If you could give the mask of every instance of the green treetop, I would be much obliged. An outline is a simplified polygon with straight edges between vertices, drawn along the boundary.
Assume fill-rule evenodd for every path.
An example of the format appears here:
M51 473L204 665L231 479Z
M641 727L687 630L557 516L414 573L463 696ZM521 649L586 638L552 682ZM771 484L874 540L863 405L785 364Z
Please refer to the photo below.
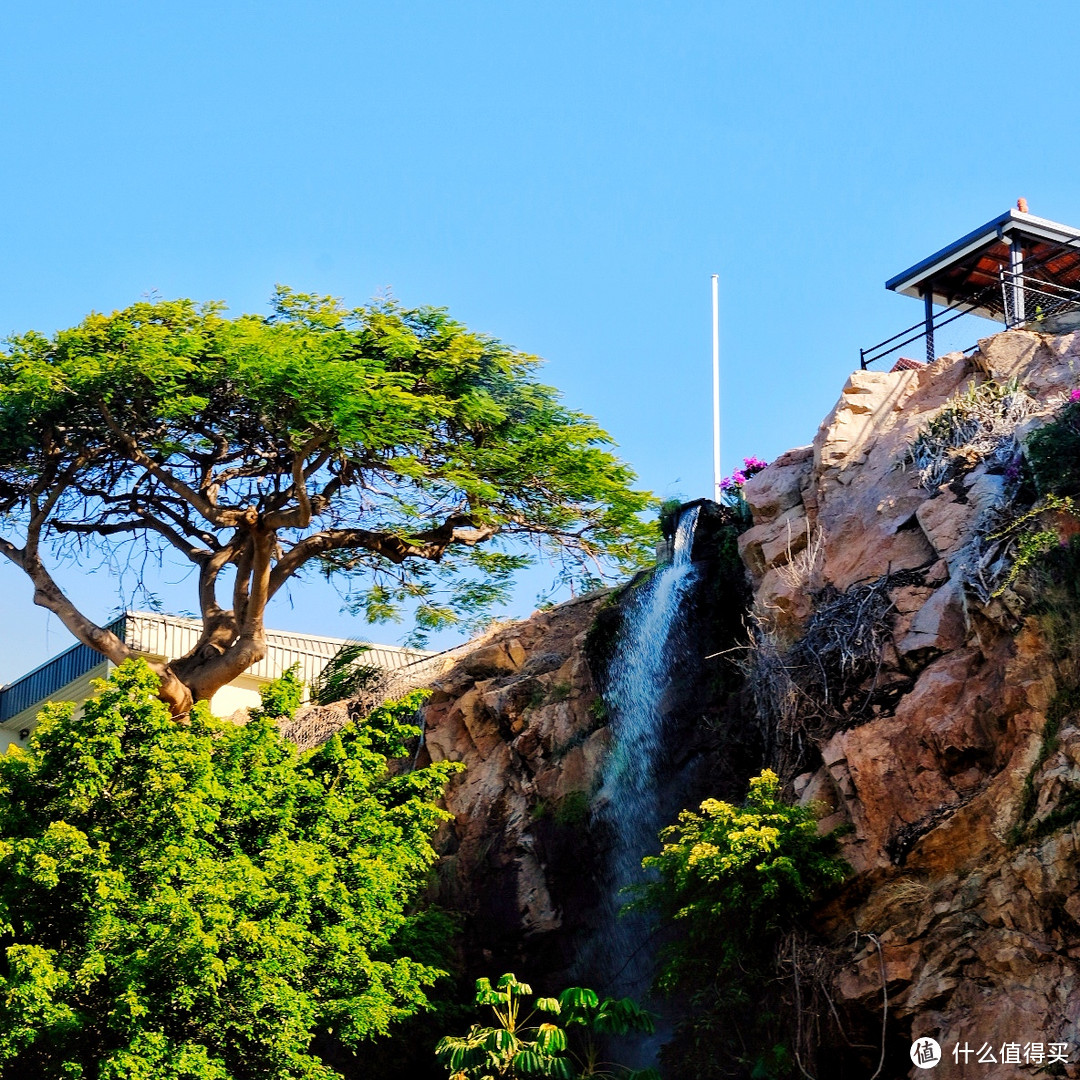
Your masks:
M315 1035L354 1048L426 1004L425 990L441 972L403 955L396 941L416 929L409 908L427 883L433 829L449 816L434 804L456 764L443 763L393 776L386 760L401 755L418 730L411 722L424 693L378 708L364 723L346 728L318 750L302 756L278 734L272 712L283 696L266 694L263 714L241 727L213 721L202 705L181 725L157 697L158 680L143 661L127 661L77 715L70 705L48 705L28 747L0 756L0 1076L48 1080L331 1080L338 1075L310 1051Z
M131 654L124 642L80 612L58 584L44 557L105 557L130 568L169 549L195 566L203 633L191 653L158 666L163 698L181 715L263 657L265 605L289 580L312 564L345 579L353 603L373 618L394 618L403 602L413 601L420 630L479 615L504 597L512 574L535 554L555 556L567 577L592 580L602 569L631 569L646 555L651 532L638 517L651 499L632 488L634 476L609 450L610 440L591 418L563 407L555 390L536 381L537 359L469 330L437 309L405 310L391 303L348 311L338 301L277 290L271 316L224 317L221 307L183 300L143 302L108 316L95 314L50 339L34 332L12 338L0 360L0 551L31 577L35 602L54 612L77 638L118 663Z

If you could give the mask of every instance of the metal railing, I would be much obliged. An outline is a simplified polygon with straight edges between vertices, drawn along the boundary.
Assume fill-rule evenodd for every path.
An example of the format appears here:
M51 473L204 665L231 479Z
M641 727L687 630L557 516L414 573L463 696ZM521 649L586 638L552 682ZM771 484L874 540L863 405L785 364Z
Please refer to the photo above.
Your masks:
M927 320L923 319L902 331L867 349L860 349L860 362L862 369L866 369L869 365L890 355L910 344L927 338L928 332ZM935 313L931 321L930 332L933 333L983 306L981 302L982 294L978 294L974 301L967 301L944 308ZM996 293L997 285L988 287L987 292Z
M1072 310L1080 310L1080 291L1052 282L1043 281L1026 274L1013 274L1002 269L1001 278L1002 311L1007 327L1036 324Z
M927 340L927 359L932 360L935 333L960 318L975 311L989 312L1001 319L1007 328L1037 324L1069 311L1080 311L1080 290L1045 279L1046 264L1061 257L1064 252L1079 250L1075 240L1057 245L1056 251L1037 262L1029 262L1016 274L1002 265L999 269L998 281L986 286L972 297L939 310L929 319L925 318L870 348L860 350L860 364L863 369L913 343L922 340Z

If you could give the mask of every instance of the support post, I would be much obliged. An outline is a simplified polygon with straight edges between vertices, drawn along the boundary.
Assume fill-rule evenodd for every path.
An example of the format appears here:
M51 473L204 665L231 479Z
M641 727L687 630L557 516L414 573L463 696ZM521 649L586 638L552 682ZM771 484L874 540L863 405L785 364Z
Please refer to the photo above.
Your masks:
M1022 326L1026 320L1024 287L1023 280L1024 267L1022 246L1019 238L1013 238L1010 248L1010 270L1012 287L1013 313L1013 326Z
M711 279L712 293L712 353L713 375L713 458L714 480L714 501L720 503L722 494L721 483L722 479L721 466L721 429L718 313L718 274L713 274Z
M933 363L936 358L933 318L933 287L929 285L923 295L924 300L926 353L927 363Z

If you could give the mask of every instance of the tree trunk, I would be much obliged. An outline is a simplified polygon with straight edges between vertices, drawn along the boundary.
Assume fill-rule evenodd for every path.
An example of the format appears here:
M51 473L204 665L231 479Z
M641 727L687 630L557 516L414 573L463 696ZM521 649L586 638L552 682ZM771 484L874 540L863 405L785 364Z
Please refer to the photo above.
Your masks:
M159 697L169 708L174 718L182 719L188 716L195 702L194 696L191 688L172 671L168 665L159 673L161 680Z

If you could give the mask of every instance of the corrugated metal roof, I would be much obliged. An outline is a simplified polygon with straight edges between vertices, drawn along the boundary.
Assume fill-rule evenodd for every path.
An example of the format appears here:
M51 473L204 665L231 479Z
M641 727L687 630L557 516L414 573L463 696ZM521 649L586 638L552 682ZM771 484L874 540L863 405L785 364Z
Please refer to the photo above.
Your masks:
M55 694L71 681L102 661L101 655L79 643L0 690L0 723ZM244 675L271 682L294 664L298 665L300 679L309 684L315 681L330 660L350 639L273 630L266 630L267 653L263 660L249 668ZM135 650L150 657L170 660L186 654L196 645L202 630L201 621L176 616L144 612L129 612L108 626ZM364 662L391 671L395 671L434 655L427 651L366 642L370 646Z
M329 661L350 639L273 630L266 630L267 656L245 672L248 676L273 680L294 663L300 663L300 676L306 682L313 681ZM203 627L200 621L153 613L128 612L126 642L139 651L149 655L171 659L184 655L196 645ZM365 642L371 650L365 655L372 665L394 670L431 654L425 651Z

